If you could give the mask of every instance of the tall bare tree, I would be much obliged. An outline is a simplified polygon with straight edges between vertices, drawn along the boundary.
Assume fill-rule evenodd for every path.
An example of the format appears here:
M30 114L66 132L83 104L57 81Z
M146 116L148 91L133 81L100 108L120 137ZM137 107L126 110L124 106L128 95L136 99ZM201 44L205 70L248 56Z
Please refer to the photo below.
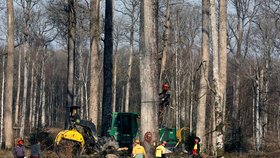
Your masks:
M99 29L100 25L99 19L100 9L100 1L98 0L92 0L91 3L91 40L91 47L90 52L91 50L90 59L90 90L89 111L89 119L91 119L95 125L98 125L98 112L99 102L100 76L100 64L99 45L100 33Z
M23 13L23 31L22 29L23 35L23 75L24 79L23 86L23 98L21 106L20 123L20 137L22 137L26 134L24 132L25 130L25 124L27 108L27 103L28 79L28 74L29 56L29 46L28 42L30 35L28 24L30 20L32 5L31 1L22 1Z
M209 44L210 28L209 30L210 24L210 1L208 0L202 0L202 34L201 55L200 76L200 84L198 96L199 100L198 99L197 114L197 115L196 135L201 138L201 144L204 144L201 150L206 147L205 142L206 142L205 135L205 131L206 123L205 125L206 117L206 107L207 103L206 103L208 87L209 61L210 60L209 53L210 47L209 49Z
M10 150L13 146L13 127L12 129L13 120L12 116L13 112L12 108L13 106L13 84L14 64L14 13L13 0L8 0L6 1L7 7L7 17L8 38L7 61L6 73L5 92L5 108L4 123L5 147Z
M2 148L4 137L4 115L3 117L4 113L4 99L5 83L5 57L3 54L2 59L2 76L1 91L1 96L0 100L1 98L0 107L1 111L0 112L1 117L0 120L1 123L0 128L0 135L1 133L0 139L0 143L1 143L0 147ZM2 47L6 48L6 42L4 42L4 46ZM5 39L6 41L6 38Z
M129 111L130 97L131 81L132 75L131 77L132 71L132 65L134 50L134 39L135 29L135 25L138 20L139 15L139 11L138 13L137 10L139 6L139 2L137 1L132 0L127 3L131 3L128 5L132 7L128 8L127 7L129 17L130 19L131 25L130 23L129 33L130 31L129 40L130 45L129 48L129 59L128 66L127 79L126 90L125 108L125 112L127 112Z
M234 20L228 23L229 31L233 34L233 38L228 38L229 42L228 41L230 51L235 55L234 62L234 67L233 92L233 96L231 118L232 125L231 134L231 143L236 150L240 149L241 144L241 134L238 129L240 129L241 122L239 121L240 117L239 109L241 102L241 83L242 79L241 72L243 63L245 58L248 54L249 43L250 39L251 27L252 19L254 18L256 10L256 6L255 0L246 0L242 1L238 0L232 0L235 9L236 15L232 16ZM236 43L234 48L233 43Z
M108 128L109 130L110 124L110 115L112 111L112 106L111 108L112 100L112 70L113 64L112 66L113 44L113 5L112 0L106 0L105 15L105 29L104 50L103 69L104 83L103 88L102 109L102 135L106 135Z
M168 44L170 29L170 0L166 0L166 7L165 24L165 28L163 36L163 47L161 60L160 77L159 84L162 85L164 81L163 80L163 76L166 70L165 71L166 67L167 53L168 48Z
M216 105L216 120L217 140L217 156L219 157L224 155L224 129L225 131L224 122L225 115L226 101L226 95L227 75L227 0L220 0L219 3L219 53L218 51L219 57L218 61L219 79L219 88L220 94L221 104Z
M218 67L219 63L218 47L218 36L216 23L216 7L215 0L210 0L211 21L212 41L213 61L213 77L214 95L214 108L215 110L213 114L214 122L213 124L215 124L214 128L216 128L217 125L221 124L223 118L222 117L222 109L220 92L219 87L220 89L219 82L219 71ZM220 129L216 129L213 133L213 147L214 153L217 157L217 150L219 147L223 147L223 145L218 147L217 143L219 142L217 138L221 133L222 128L218 128Z
M121 42L121 41L126 34L127 33L125 29L123 29L124 24L123 26L124 21L122 20L125 18L120 17L120 19L114 18L114 46L113 63L113 90L112 105L112 109L114 113L117 109L116 104L117 106L117 87L118 65L118 49Z
M156 143L158 136L158 132L157 103L155 102L158 98L158 86L159 80L158 82L157 55L157 47L156 40L157 42L156 29L156 13L157 5L156 0L141 0L140 11L140 46L139 44L140 50L140 74L141 96L141 102L142 100L141 109L141 140L143 140L145 148L147 152L148 157L154 157L154 146L152 146Z
M21 64L22 58L21 51L19 51L18 54L18 73L17 82L18 80L17 87L17 92L16 96L15 109L14 119L15 125L18 125L19 123L19 107L20 97L21 85L20 87L21 83Z
M76 1L74 0L68 0L68 5L67 9L68 13L68 44L67 48L68 56L68 63L67 82L67 93L66 114L65 127L67 127L69 122L69 114L70 106L73 106L74 94L74 75L75 65L74 61L75 57L75 45L76 27L76 14L75 5Z

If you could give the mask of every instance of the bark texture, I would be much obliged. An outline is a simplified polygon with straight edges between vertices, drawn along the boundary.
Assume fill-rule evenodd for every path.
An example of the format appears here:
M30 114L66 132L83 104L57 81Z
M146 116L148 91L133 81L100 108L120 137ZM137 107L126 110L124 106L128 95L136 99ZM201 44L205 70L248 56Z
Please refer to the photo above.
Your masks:
M5 146L7 149L11 149L14 145L13 132L12 123L13 125L12 113L13 113L12 109L13 105L13 84L14 64L14 13L13 0L8 0L6 1L7 7L7 21L8 27L7 25L8 31L8 40L7 61L6 73L5 92L5 107L4 122L4 126Z
M113 64L112 66L113 58L112 60L113 50L113 5L112 0L106 0L105 17L105 30L104 49L103 70L104 82L103 89L102 110L102 135L106 135L108 130L110 126L110 115L112 112L112 70Z
M140 11L140 56L140 74L141 96L141 102L142 100L141 109L141 138L144 142L143 144L146 150L148 158L154 156L154 145L158 139L158 131L157 108L158 104L155 102L158 98L158 94L157 87L159 82L157 73L157 49L156 38L157 40L156 31L156 10L157 6L156 0L141 0Z
M209 30L210 22L210 1L208 0L202 0L202 47L201 61L200 70L200 84L198 96L199 97L197 109L197 118L196 135L201 138L202 149L206 147L205 129L206 121L206 103L208 87L208 83L209 59L209 50L210 50L209 46L209 42L210 28Z
M91 44L90 65L90 90L89 111L89 118L97 127L98 123L98 110L99 104L100 98L99 100L100 80L100 64L99 59L100 61L99 52L99 38L100 32L99 34L100 21L99 23L100 1L98 0L92 0L91 3Z

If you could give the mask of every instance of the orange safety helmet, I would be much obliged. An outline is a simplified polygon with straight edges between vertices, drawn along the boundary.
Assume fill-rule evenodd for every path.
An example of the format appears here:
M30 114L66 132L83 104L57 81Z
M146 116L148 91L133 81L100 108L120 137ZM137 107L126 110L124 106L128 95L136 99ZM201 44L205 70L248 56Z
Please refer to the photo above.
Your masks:
M17 144L19 145L23 145L24 144L24 140L20 138L19 140L18 138Z

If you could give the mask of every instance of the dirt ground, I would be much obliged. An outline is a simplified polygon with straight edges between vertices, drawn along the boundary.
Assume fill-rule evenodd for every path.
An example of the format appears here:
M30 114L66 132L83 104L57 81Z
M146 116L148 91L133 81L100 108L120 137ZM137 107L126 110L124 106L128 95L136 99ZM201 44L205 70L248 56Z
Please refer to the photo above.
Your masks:
M245 153L239 154L241 153L235 153L227 154L226 153L225 158L279 158L280 153L280 149L279 151L275 151L268 153L259 154L253 153ZM54 153L56 152L50 151L43 151L43 155L42 158L58 158L58 156ZM13 158L12 152L10 151L0 151L0 158ZM191 157L185 154L173 153L168 156L168 158L189 158ZM107 155L106 158L118 158L118 156L114 155ZM215 157L204 155L203 158L213 158ZM30 154L30 152L28 148L27 151L27 158ZM82 157L85 158L87 157ZM88 156L87 158L89 158Z

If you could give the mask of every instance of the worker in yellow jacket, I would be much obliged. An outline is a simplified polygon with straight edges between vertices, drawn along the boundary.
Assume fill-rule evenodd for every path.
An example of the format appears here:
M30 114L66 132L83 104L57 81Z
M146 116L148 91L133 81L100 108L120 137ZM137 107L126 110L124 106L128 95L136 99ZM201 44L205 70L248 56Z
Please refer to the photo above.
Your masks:
M133 158L147 158L146 155L146 153L144 147L140 145L140 141L139 140L135 140L135 146L133 147L132 154Z
M156 148L156 153L155 154L156 158L162 158L166 157L164 156L166 148L165 150L165 147L167 143L168 142L164 141Z

